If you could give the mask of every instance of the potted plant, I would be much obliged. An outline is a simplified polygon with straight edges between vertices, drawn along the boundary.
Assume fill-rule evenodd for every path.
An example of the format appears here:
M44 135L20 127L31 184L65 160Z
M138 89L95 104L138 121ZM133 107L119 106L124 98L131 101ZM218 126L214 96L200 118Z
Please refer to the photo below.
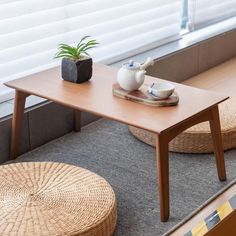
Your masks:
M62 77L64 80L76 83L82 83L89 80L92 76L92 65L93 63L92 59L88 53L89 50L97 46L98 43L93 39L87 39L91 36L84 36L80 41L77 45L78 46L71 46L67 44L59 44L58 49L59 50L56 54L54 58L62 58L61 69L62 73Z

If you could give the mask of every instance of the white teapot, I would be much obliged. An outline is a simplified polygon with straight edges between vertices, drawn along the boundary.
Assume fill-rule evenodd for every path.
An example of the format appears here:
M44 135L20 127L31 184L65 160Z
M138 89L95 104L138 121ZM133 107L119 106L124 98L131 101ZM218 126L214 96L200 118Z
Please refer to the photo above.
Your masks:
M149 57L144 64L141 65L141 64L132 60L131 59L128 63L124 63L120 69L119 69L117 78L118 80L118 82L121 87L122 88L128 91L133 91L138 89L144 83L146 71L145 69L149 66L154 64L154 60L153 59Z

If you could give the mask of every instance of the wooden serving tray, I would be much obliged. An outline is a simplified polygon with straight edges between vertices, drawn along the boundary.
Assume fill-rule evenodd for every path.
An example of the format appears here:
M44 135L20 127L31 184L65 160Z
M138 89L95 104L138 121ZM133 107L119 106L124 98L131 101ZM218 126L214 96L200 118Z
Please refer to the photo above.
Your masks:
M148 84L144 84L138 89L140 90L132 91L130 92L123 89L122 89L118 83L114 83L112 89L113 95L114 95L121 98L135 102L147 105L159 107L166 106L174 106L178 104L179 100L179 98L177 92L174 92L169 98L165 99L160 99L156 98L148 93L148 89L149 85Z

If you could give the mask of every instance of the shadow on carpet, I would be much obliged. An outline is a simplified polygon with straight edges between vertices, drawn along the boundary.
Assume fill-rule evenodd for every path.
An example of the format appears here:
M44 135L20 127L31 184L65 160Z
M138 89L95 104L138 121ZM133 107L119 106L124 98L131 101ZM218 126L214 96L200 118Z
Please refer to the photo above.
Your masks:
M118 207L118 221L115 236L137 236L141 235L150 236L156 236L164 234L202 204L209 198L236 178L236 150L226 152L225 155L228 179L225 183L218 180L215 163L213 155L203 154L205 155L182 154L170 153L170 181L171 217L167 223L160 223L159 210L159 202L157 186L157 177L156 168L155 149L135 139L129 132L127 126L119 123L102 119L83 128L80 133L71 133L67 135L19 157L15 162L28 161L49 161L62 162L82 167L90 170L104 177L112 186L116 195Z

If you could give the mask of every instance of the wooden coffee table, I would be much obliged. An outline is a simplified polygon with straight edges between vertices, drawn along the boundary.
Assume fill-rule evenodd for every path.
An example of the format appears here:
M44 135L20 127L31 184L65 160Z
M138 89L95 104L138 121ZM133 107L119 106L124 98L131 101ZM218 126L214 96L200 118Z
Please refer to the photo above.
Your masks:
M85 111L120 122L150 131L156 133L156 153L158 173L158 181L160 200L160 213L161 221L167 221L169 217L169 171L168 148L168 143L179 134L187 128L204 121L209 121L210 125L215 149L216 165L219 179L222 181L226 180L226 175L218 109L218 104L227 99L228 97L223 95L175 83L176 89L181 100L177 106L169 107L152 107L125 100L112 95L112 85L116 80L117 69L99 64L94 64L93 73L93 78L88 82L81 84L75 84L61 80L60 68L51 69L34 75L17 80L11 81L6 83L7 86L15 89L16 93L12 126L11 154L11 158L14 159L18 156L18 152L21 136L21 132L25 102L26 97L30 95L35 95L49 100L75 109L76 131L80 131L80 112ZM145 81L149 83L160 80L154 77L147 76Z

